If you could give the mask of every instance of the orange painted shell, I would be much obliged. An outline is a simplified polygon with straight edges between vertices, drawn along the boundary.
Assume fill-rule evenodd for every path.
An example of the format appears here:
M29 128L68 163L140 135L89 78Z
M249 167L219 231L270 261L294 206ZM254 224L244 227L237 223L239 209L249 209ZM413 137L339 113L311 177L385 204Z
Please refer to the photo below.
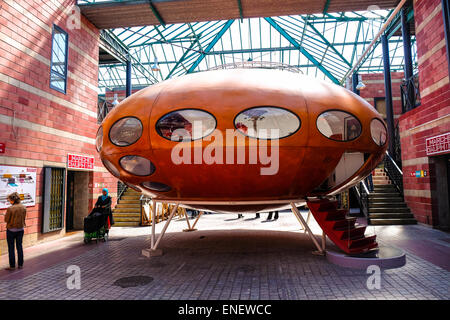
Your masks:
M228 212L252 212L280 208L291 200L302 201L308 196L336 194L354 185L370 173L382 159L387 148L385 124L380 114L362 98L340 86L284 71L257 69L232 69L197 73L166 81L141 90L124 100L108 114L99 130L98 142L100 155L107 169L121 180L157 200L168 200L200 209ZM182 142L169 140L163 136L167 129L160 124L173 111L190 109L201 110L209 114L215 121L215 131L204 139ZM256 107L274 107L276 112L288 113L291 121L287 127L297 123L293 116L298 118L299 128L286 137L273 140L257 139L246 135L245 124L236 121L246 117L245 111ZM234 163L174 164L172 153L175 146L191 150L193 158L196 151L203 154L213 141L224 154L234 150ZM334 111L345 112L344 130L349 130L350 126L361 128L355 138L339 141L342 135L326 135L317 127L324 113ZM249 163L249 145L266 142L269 148L278 144L278 171L274 174L261 176L261 169L269 166L262 163ZM323 189L323 183L333 174L344 153L364 154L364 162L338 185ZM137 140L129 145L121 146L111 141L111 129L119 120L130 117L137 118L129 123L141 123L141 132ZM151 162L150 175L138 176L123 169L120 162L124 156L140 156ZM236 130L240 145L231 144L225 139L215 141L215 137L221 135L225 137L226 130ZM373 124L380 120L385 140L378 144L373 136ZM237 163L237 153L246 149L246 161L242 164ZM149 186L168 186L164 191L155 191L144 187L143 183ZM126 127L113 128L115 134ZM190 127L189 121L184 121L182 125ZM127 140L131 135L123 133ZM178 112L174 117L180 119Z

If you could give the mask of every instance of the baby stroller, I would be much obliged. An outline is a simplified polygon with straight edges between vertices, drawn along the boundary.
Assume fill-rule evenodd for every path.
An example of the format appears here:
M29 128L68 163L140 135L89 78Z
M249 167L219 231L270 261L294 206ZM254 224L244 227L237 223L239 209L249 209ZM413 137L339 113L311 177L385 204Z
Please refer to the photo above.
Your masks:
M84 243L86 244L93 240L97 241L101 240L106 243L108 236L106 222L107 224L107 215L103 214L102 209L94 208L88 216L84 218Z

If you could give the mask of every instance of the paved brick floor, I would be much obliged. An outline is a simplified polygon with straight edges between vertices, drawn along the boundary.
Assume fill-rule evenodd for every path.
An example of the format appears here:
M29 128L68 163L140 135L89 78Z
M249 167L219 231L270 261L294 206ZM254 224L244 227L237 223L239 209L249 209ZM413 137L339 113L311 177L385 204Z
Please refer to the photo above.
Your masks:
M25 269L12 272L3 271L7 261L7 256L0 257L0 299L262 299L450 299L450 235L424 226L385 226L369 227L365 234L376 233L380 244L399 246L407 251L407 264L401 268L381 271L381 289L368 290L366 283L369 275L363 270L348 269L328 263L324 257L312 255L313 246L307 236L301 231L295 218L290 213L281 213L279 221L263 222L265 215L256 220L253 215L245 215L243 219L236 220L236 215L204 215L198 223L199 231L187 233L180 231L187 227L184 220L174 220L161 244L165 255L148 259L141 255L141 250L150 246L150 228L113 228L110 242L84 245L81 233L52 242L25 249ZM132 276L150 276L154 280L145 285L123 288L114 284L117 279ZM68 289L66 283L69 276L66 269L72 265L79 266L81 273L81 289ZM312 219L312 229L319 234L320 230ZM157 225L157 232L163 228L163 222Z

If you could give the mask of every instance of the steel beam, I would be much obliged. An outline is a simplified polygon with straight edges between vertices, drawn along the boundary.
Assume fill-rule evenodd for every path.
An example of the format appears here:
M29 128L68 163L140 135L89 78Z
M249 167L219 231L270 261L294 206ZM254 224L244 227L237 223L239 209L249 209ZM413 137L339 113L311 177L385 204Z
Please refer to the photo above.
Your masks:
M152 11L155 16L162 26L165 26L166 24L164 20L153 3L152 0L149 0L149 4Z
M322 65L307 51L291 36L282 28L271 18L263 18L276 30L287 40L293 45L309 60L320 70L330 79L335 83L339 85L339 81Z
M199 57L197 59L188 70L187 73L192 73L205 57L211 50L219 40L230 27L233 24L234 20L228 20L222 28L216 35L206 48L203 53L201 53Z
M393 147L395 132L394 125L393 106L392 97L391 74L390 68L389 49L388 39L386 34L382 34L381 38L383 53L384 77L385 91L385 95L386 113L388 129L389 141L389 153L392 157L394 150L394 145Z
M409 23L407 17L407 8L403 7L400 13L401 17L402 35L403 42L404 60L404 76L407 81L411 80L413 76L413 70L411 50L411 41L410 28ZM410 85L407 85L407 100L414 104L414 105L410 106L412 109L415 105L415 98L414 86Z

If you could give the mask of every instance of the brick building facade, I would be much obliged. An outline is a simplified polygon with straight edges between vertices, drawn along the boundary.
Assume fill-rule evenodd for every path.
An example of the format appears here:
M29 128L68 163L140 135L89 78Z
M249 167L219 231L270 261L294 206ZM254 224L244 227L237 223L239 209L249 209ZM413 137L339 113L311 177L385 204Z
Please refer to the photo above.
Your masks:
M450 132L450 90L448 61L443 19L442 4L441 0L416 0L414 4L414 12L418 62L421 103L419 107L405 113L399 119L404 179L404 190L405 200L419 222L434 226L448 227L449 205L448 182L439 180L447 179L448 171L448 154L441 157L428 156L426 152L426 139L431 137ZM424 177L416 177L414 173L423 169L426 173ZM443 187L446 183L448 188Z
M385 98L384 77L384 73L374 73L370 74L360 74L362 81L366 86L363 90L360 90L360 96L370 103L374 107L381 113L385 112L385 108L383 111L383 106L385 107ZM400 86L404 77L403 72L391 72L392 94L392 99L394 115L394 122L396 126L400 116L402 112L401 93Z
M28 207L24 240L24 245L28 246L38 242L63 236L68 225L75 228L82 226L82 219L89 211L103 186L107 186L114 199L117 194L117 181L104 169L95 149L95 137L98 126L97 117L99 32L89 21L78 13L74 0L57 0L49 2L35 0L27 1L3 0L0 4L0 142L5 144L5 152L0 155L0 166L15 166L36 169L37 173L35 206ZM43 234L44 167L64 168L63 223L60 229ZM50 73L53 61L52 53L53 33L56 28L68 34L67 52L66 93L50 88ZM67 158L69 153L95 157L93 170L67 171ZM70 172L73 179L75 192L73 221L66 221L66 205L71 200L67 196L67 180ZM6 253L6 225L4 221L5 209L0 211L0 244L1 254ZM84 196L77 198L81 191L85 192Z

